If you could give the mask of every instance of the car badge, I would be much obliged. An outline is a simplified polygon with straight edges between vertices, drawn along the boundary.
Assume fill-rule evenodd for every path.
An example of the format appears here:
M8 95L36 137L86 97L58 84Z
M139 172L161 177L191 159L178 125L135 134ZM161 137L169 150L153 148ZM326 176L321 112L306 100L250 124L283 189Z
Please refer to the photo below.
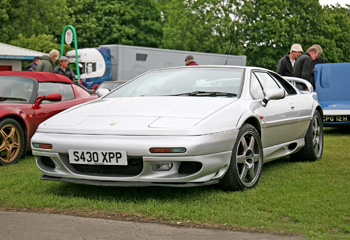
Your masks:
M111 124L110 122L110 126L114 126L118 124L116 122L112 122Z

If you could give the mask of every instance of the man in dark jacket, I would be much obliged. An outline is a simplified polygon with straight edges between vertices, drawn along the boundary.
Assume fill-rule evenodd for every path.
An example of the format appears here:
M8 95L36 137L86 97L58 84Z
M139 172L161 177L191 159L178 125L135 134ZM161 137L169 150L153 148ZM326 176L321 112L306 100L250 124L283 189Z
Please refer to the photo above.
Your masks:
M48 57L47 55L41 56L41 60L39 64L37 66L35 70L35 71L40 72L53 72L54 63L56 62L59 57L59 51L55 49L51 50Z
M294 70L293 72L296 59L300 57L300 56L303 51L302 46L299 44L293 44L289 53L285 56L280 59L277 66L277 73L283 76L293 76Z
M75 75L73 71L68 65L68 61L67 57L63 56L62 55L59 59L60 66L56 67L53 72L54 73L63 75L69 78L73 83L75 79Z
M186 64L184 65L189 66L199 65L194 61L194 57L192 55L188 55L185 60Z
M26 66L25 65L25 69L26 71L30 71L34 72L36 68L36 67L39 63L41 61L40 57L36 57L38 56L34 57L33 62Z
M301 56L296 63L294 69L294 76L297 77L302 78L310 82L313 86L315 89L315 83L312 77L314 66L314 65L313 61L317 58L318 54L318 49L313 46L308 49L306 53Z
M320 56L323 52L322 47L320 45L316 44L315 44L311 47L314 47L318 49L318 54L316 58L313 62L313 71L311 79L311 82L315 82L315 78L314 74L315 70L315 65L319 64L326 63L326 60L321 56Z

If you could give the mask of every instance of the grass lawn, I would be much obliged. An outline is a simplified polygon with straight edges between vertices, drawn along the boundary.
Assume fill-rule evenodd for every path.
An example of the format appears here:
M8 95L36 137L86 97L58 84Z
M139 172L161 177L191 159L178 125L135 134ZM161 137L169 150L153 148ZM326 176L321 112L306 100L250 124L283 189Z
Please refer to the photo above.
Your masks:
M41 173L35 164L34 157L28 156L18 164L0 168L0 208L9 209L64 213L68 214L145 221L165 222L192 226L197 225L207 227L230 229L240 229L252 231L271 231L290 234L302 234L308 239L350 239L350 157L348 153L350 146L350 130L339 130L331 128L325 128L325 146L322 160L317 162L289 162L288 158L281 159L264 165L263 174L257 187L251 190L242 192L225 192L215 186L192 188L165 188L157 187L135 188L99 187L56 182L43 181L39 180Z

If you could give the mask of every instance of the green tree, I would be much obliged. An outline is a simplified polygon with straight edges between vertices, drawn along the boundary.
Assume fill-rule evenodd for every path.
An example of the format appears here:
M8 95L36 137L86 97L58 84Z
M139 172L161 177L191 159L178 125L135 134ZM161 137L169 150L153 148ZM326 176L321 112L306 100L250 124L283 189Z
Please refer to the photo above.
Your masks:
M29 0L1 0L0 17L0 42L8 43L12 40L20 38L29 38L33 36L38 36L41 34L52 35L52 39L57 38L61 33L64 26L74 20L69 18L69 15L71 11L68 7L65 0L57 0L53 2L45 0L37 0L33 1Z
M75 16L75 30L76 28L79 47L95 47L102 44L121 44L157 47L160 43L162 36L162 31L161 16L157 4L154 0L121 0L117 1L101 0L69 0L69 6L72 10L72 17Z
M350 5L345 8L338 5L332 6L327 6L323 8L323 17L320 28L320 34L323 38L320 38L320 44L323 48L323 55L328 62L350 62L350 52Z
M27 38L20 34L19 34L18 38L9 42L11 44L17 46L47 53L48 53L53 49L57 49L59 52L61 48L60 40L57 39L52 36L54 35L39 34L41 35L32 35L31 37ZM64 50L66 52L74 48L70 47L72 46L65 45Z
M268 68L272 70L276 70L276 66L279 59L287 53L293 43L298 43L302 45L305 51L310 46L318 42L320 38L318 31L320 28L319 19L322 19L322 8L317 0L311 0L307 1L299 0L241 0L236 12L239 17L239 29L242 35L247 57L247 65L254 65Z
M313 44L320 44L324 51L323 56L330 62L349 62L350 48L350 6L345 8L338 5L321 7L318 0L156 0L57 0L52 2L45 0L0 0L0 26L1 30L0 41L39 51L48 52L53 48L60 49L62 29L68 24L73 25L77 31L78 47L95 47L102 44L122 44L216 53L228 53L232 42L232 49L231 53L236 55L243 54L247 55L247 65L252 65L264 67L275 70L278 61L290 48L293 43L300 43L305 51ZM64 51L70 50L66 45Z
M231 53L234 54L243 54L243 48L238 36L234 12L236 0L199 0L195 1L191 0L184 1L174 0L169 1L159 0L160 5L164 22L163 37L161 47L166 48L184 50L205 52L218 53L228 53L231 43L233 47Z

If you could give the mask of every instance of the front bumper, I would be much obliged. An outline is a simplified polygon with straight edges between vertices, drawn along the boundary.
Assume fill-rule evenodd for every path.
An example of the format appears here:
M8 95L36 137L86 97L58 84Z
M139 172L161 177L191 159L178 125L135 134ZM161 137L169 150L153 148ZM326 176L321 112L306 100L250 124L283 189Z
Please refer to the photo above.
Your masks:
M205 185L217 183L220 178L225 174L230 164L232 149L238 132L238 130L224 132L199 136L93 136L42 133L37 133L32 137L32 142L47 143L52 144L53 148L49 150L43 149L33 148L33 155L35 155L36 162L43 174L42 180L53 180L93 185L110 186L172 186L183 187ZM69 163L68 149L114 150L126 150L128 157L128 166L115 166L77 165ZM184 153L149 153L150 147L185 147L188 151ZM172 168L168 170L164 171L155 170L154 165L168 163L172 164Z
M324 110L324 126L327 127L346 127L350 126L350 110Z

